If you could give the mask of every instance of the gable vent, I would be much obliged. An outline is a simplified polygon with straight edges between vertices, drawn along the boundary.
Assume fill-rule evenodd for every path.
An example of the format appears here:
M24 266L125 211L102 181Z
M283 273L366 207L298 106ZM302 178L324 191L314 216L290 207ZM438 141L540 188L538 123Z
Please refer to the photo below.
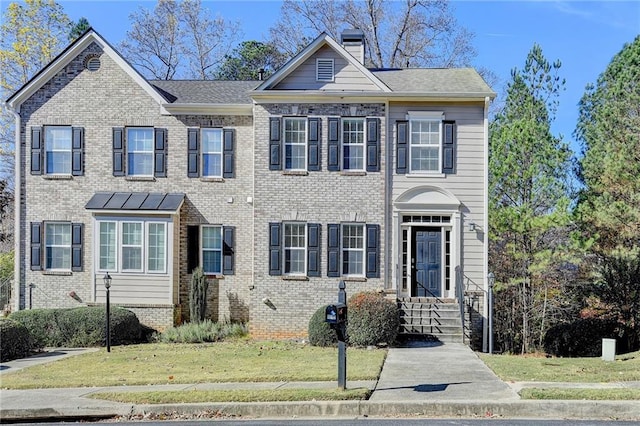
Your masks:
M317 81L334 81L334 59L317 59L316 64L316 72L317 78L316 76Z
M86 68L90 71L96 71L100 69L101 63L99 58L97 57L90 57L86 62Z

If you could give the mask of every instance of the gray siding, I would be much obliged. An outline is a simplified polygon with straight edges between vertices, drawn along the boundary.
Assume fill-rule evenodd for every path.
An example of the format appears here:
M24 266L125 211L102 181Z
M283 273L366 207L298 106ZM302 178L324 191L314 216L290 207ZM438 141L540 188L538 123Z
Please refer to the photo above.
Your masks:
M273 88L276 90L314 90L337 91L376 91L381 90L376 86L355 67L340 55L328 46L324 46L297 68L282 81ZM334 59L334 64L335 78L333 82L316 81L316 58L330 59Z

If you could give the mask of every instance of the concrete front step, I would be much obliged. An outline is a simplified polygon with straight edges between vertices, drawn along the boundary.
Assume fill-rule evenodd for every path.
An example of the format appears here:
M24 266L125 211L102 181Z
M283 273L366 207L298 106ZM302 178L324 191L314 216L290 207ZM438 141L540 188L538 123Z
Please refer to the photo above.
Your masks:
M445 300L433 298L401 298L397 300L400 311L400 317L401 323L399 331L401 335L410 336L431 336L441 341L450 342L463 342L463 334L461 322L459 306L457 302L451 299Z

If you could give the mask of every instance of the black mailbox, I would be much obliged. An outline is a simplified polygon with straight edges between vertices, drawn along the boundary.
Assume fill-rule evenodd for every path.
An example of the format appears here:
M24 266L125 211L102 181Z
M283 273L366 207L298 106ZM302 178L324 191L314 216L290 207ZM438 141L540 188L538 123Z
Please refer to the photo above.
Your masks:
M346 304L338 303L339 304L331 305L327 306L325 310L325 322L332 324L341 324L346 322L347 318L347 308Z

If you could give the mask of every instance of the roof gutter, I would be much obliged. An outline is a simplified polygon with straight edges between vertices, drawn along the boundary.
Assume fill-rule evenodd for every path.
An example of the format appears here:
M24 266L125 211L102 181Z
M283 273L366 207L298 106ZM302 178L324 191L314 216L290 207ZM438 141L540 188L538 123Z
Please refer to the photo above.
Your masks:
M416 101L449 102L453 99L458 102L484 102L487 97L492 99L497 95L493 92L455 92L449 93L441 92L428 94L411 92L401 92L385 93L377 91L366 92L364 91L326 91L285 90L281 91L271 91L267 92L259 91L253 91L249 93L252 98L257 101L264 101L280 103L288 103L301 101L308 102L320 101L321 102L342 101L347 98L352 102L357 102L363 100L368 102L403 101Z
M203 114L212 115L230 115L235 116L248 115L252 115L253 111L253 104L222 104L200 103L166 103L161 105L161 114L166 115Z

